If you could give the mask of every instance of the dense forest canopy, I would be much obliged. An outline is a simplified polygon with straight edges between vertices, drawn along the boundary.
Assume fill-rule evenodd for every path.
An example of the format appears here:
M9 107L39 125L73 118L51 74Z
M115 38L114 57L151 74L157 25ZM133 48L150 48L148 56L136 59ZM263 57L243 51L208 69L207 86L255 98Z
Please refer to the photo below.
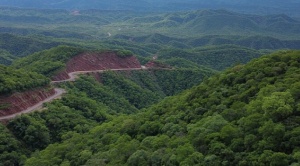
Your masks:
M34 72L30 72L22 69L18 70L17 70L13 68L0 65L0 95L9 94L13 93L14 92L22 91L39 87L49 84L50 80L42 75L38 74Z

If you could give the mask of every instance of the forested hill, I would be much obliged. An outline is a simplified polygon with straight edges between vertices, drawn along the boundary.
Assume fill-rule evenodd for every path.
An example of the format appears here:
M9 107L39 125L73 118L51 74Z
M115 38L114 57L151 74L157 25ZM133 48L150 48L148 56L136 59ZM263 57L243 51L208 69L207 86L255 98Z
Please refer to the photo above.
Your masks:
M36 153L26 160L25 165L41 165L47 163L53 165L178 165L260 165L287 165L300 163L299 139L300 97L300 51L282 51L256 59L245 65L239 65L206 80L199 85L179 95L167 98L160 103L138 114L110 117L103 123L93 128L88 129L89 125L77 126L75 131L63 134L60 143L55 143ZM49 125L48 129L42 129L43 134L37 137L33 135L30 140L24 137L23 140L32 141L48 134L52 132L56 133L64 130L50 130L56 128L55 121L60 125L64 124L60 119L56 118L50 121L42 120L49 118L47 114L35 115L20 118L9 124L9 128L21 138L23 134L18 134L20 130L17 126L22 123L29 125L28 121L37 126ZM64 103L78 109L76 103L66 100L56 106L61 109L68 109L60 104ZM11 141L10 146L13 150L18 143ZM88 104L84 109L94 108L95 104ZM43 148L47 144L33 144ZM89 132L83 134L76 133L84 130ZM86 99L82 102L87 103L90 99ZM18 148L15 153L22 153ZM53 105L50 109L55 110ZM83 115L89 112L82 112ZM4 134L9 135L6 131Z
M84 49L67 46L60 46L52 48L51 49L38 52L35 53L23 58L17 60L13 63L13 67L20 69L20 68L26 70L36 72L40 74L42 74L46 76L51 76L56 73L60 71L66 67L66 62L83 51L83 50Z
M17 70L13 68L0 65L0 96L3 95L26 90L31 89L49 84L51 81L42 75L36 73L23 70Z

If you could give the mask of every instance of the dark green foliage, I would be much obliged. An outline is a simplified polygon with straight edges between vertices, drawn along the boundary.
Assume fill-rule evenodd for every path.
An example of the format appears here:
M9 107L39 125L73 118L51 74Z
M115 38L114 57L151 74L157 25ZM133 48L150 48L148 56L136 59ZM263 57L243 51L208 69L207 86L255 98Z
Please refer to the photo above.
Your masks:
M81 15L75 16L64 10L54 10L10 9L4 8L0 13L0 22L10 27L2 27L0 31L30 36L21 37L4 33L1 45L0 62L7 65L15 60L15 55L24 56L36 51L54 46L58 43L66 43L90 49L129 50L118 54L126 56L137 54L143 65L156 54L159 61L172 65L176 70L164 70L111 72L100 74L99 82L90 77L85 76L74 82L70 82L63 85L69 92L61 99L46 105L46 110L16 118L8 124L10 131L3 129L1 140L6 146L1 146L4 152L0 156L1 164L14 165L22 165L27 155L26 165L242 165L291 165L300 161L299 142L300 131L299 126L300 117L299 51L284 51L254 60L246 65L238 65L222 73L207 79L203 83L187 91L181 91L198 84L206 77L216 72L210 69L221 70L239 63L245 63L275 49L286 48L299 48L299 22L284 15L268 16L247 15L220 10L211 10L160 14L132 13L125 11L114 12L93 10L81 11ZM65 67L65 62L83 50L66 46L60 46L55 48L37 53L14 62L13 67L36 72L50 77ZM43 86L43 82L28 84L27 76L33 79L48 80L41 76L28 72L22 78L7 82L3 87L13 85L10 91L30 89L37 86ZM21 70L5 73L2 79L12 78ZM158 104L151 106L166 96L180 93L176 96L167 98ZM3 67L6 71L13 69ZM108 32L113 35L108 38Z
M179 95L167 98L160 103L151 107L144 112L132 115L119 116L106 123L96 126L87 133L80 135L73 133L66 135L61 143L48 146L45 150L35 154L26 161L26 165L49 163L58 165L68 163L72 165L91 165L100 163L110 165L193 165L197 164L204 165L288 165L299 162L299 128L299 98L295 91L299 81L300 51L285 51L262 57L252 61L246 65L239 65L224 72L208 79L199 85Z
M217 70L223 70L235 64L242 63L246 63L252 59L261 56L263 53L255 50L237 46L233 45L221 45L219 46L213 46L196 49L190 50L177 49L173 48L162 50L159 54L159 58L164 60L168 63L172 59L171 63L179 66L179 67L184 66L182 67L189 66L195 66L195 63L200 66L205 66ZM186 59L185 64L174 63L175 58Z
M127 50L120 50L116 52L118 53L117 54L118 56L123 58L133 56L133 53L131 51Z
M175 80L187 74L188 70L180 70L176 72L169 70L156 70L152 71L108 72L99 75L103 84L98 83L93 79L89 77L83 77L79 79L74 83L67 83L68 93L60 100L47 104L47 109L40 113L35 113L21 116L11 121L8 125L8 127L19 141L20 139L26 149L33 151L38 149L42 149L50 144L62 141L71 138L73 134L78 133L82 134L87 132L92 128L112 118L107 114L118 115L126 113L131 115L139 110L136 108L145 108L160 100L165 96L164 91L159 85L163 82L158 83L156 78L176 81ZM138 132L143 132L148 135L155 135L160 132L161 124L148 122L142 125L131 119L127 119L120 130L124 134L126 133L131 136L136 136ZM190 77L199 76L199 79L193 80L193 84L197 84L203 76L200 71L191 71ZM81 153L88 154L86 159L82 158L78 159L78 163L85 163L92 155L92 150L87 150ZM147 158L140 161L134 161L139 160L132 157L130 162L135 163L144 163ZM181 87L174 86L172 90L176 92L182 91ZM134 146L138 142L133 142L127 147ZM111 139L104 139L105 143ZM70 161L76 158L70 157ZM124 154L121 150L119 155ZM145 155L142 151L140 155ZM71 155L78 156L75 153ZM127 157L121 160L127 160ZM185 85L184 81L180 80ZM135 149L130 150L134 151Z
M109 113L113 114L118 113L132 113L137 112L137 108L135 106L131 105L129 101L124 98L126 96L122 96L122 94L112 92L114 91L107 86L103 86L91 77L84 77L84 79L79 79L73 84L70 83L68 86L73 89L77 89L82 92L86 93L87 97L88 97L98 102L103 102L109 109Z
M45 125L45 121L42 119L38 117L31 117L27 115L24 115L20 117L9 123L7 127L11 130L16 137L17 138L26 144L28 149L30 150L41 149L46 147L50 142L50 137L48 128Z
M154 102L163 97L167 96L171 96L183 91L196 85L201 82L205 78L215 73L211 70L191 69L185 69L167 70L153 69L155 70L143 71L136 71L124 72L120 71L118 75L111 73L105 72L101 77L103 84L113 89L114 89L115 93L120 93L124 95L128 99L132 98L136 98L134 101L140 105L145 102L149 104ZM147 101L143 101L145 97L148 97ZM144 97L139 95L144 94ZM129 78L131 81L125 79Z
M1 166L16 165L21 165L24 161L26 158L26 156L24 154L25 150L22 146L19 140L16 139L4 125L0 124L0 155L0 164Z
M135 83L131 81L126 79L120 75L118 75L112 72L106 72L102 74L101 73L101 78L104 85L112 90L114 93L124 97L131 104L137 108L140 109L153 104L163 97L163 95L159 96L155 93L147 89L144 89Z
M74 56L77 55L83 51L82 49L66 46L60 46L47 50L35 53L31 55L24 58L18 60L14 62L13 66L17 68L21 68L29 71L33 71L44 75L49 77L53 75L64 68L67 61Z
M5 94L9 94L14 92L27 90L30 89L47 85L51 81L42 75L33 72L29 72L22 69L17 70L10 67L8 67L0 65L0 93L1 95Z
M27 56L35 52L44 50L45 49L49 49L56 46L60 45L60 43L59 42L51 41L50 42L44 39L37 36L35 37L29 37L19 36L14 34L4 33L0 33L0 43L1 49L5 50L10 53L10 54L16 58ZM3 32L3 30L0 31Z
M160 86L162 90L167 96L171 96L176 94L186 89L188 89L196 85L201 82L204 78L209 76L213 74L215 72L203 70L200 69L196 70L185 69L181 69L179 70L172 70L168 71L160 70L154 70L153 73L159 86Z
M63 135L68 134L68 132L85 133L91 128L98 124L102 123L108 119L108 111L110 109L100 102L98 102L89 98L82 92L72 93L68 94L62 98L62 100L53 102L47 105L48 108L41 113L35 113L18 117L13 120L9 122L7 126L17 139L21 141L25 147L29 150L34 151L38 149L43 149L51 143L59 142L63 139Z
M12 55L7 51L6 50L0 49L0 64L5 65L10 65L12 62L16 57L15 57Z

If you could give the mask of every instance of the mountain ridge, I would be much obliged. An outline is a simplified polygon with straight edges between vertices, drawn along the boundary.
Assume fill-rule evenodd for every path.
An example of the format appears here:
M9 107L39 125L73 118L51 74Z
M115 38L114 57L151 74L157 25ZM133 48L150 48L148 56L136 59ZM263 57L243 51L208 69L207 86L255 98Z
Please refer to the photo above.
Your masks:
M262 2L254 1L248 2L250 1L218 0L209 1L207 0L202 1L188 0L184 2L184 3L178 0L171 1L167 0L162 1L152 0L136 0L134 1L130 0L122 1L118 0L108 1L98 1L88 0L84 1L80 0L54 0L50 1L32 0L17 0L13 1L5 0L0 1L0 5L5 6L13 6L35 8L48 8L81 9L98 9L121 10L151 11L167 11L190 10L194 10L206 8L215 9L229 9L237 11L242 11L250 13L288 13L291 15L299 15L296 6L299 6L299 2L291 0L288 0L284 2L276 0L266 0Z

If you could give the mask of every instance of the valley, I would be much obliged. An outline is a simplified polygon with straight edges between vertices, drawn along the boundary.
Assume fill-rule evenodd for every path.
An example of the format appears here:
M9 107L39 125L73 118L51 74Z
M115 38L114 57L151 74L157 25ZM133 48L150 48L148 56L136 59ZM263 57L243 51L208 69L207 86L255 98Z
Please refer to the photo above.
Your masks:
M131 55L127 55L124 57L118 56L117 53L111 52L105 52L101 53L84 53L77 55L69 60L66 64L66 70L59 73L52 77L50 84L55 85L62 83L71 81L75 81L79 76L78 75L90 73L101 73L107 71L125 71L140 70L144 70L155 69L153 68L146 68L145 66L141 66L139 62L135 57ZM35 92L26 92L18 94L13 94L9 97L4 100L0 100L0 105L8 105L8 108L0 109L0 120L5 120L15 118L15 117L24 113L28 113L42 108L43 104L50 102L55 99L60 98L67 90L60 88L52 88L50 93L44 92L42 90ZM41 97L41 99L35 100L37 93L40 93L37 95L45 95L45 97ZM160 66L159 70L163 70L164 68ZM21 96L15 98L14 96ZM2 98L6 98L3 95Z
M53 0L43 2L36 0L12 1L2 0L0 6L0 166L24 166L57 165L68 166L91 165L124 166L165 165L169 166L192 165L279 165L288 165L297 166L300 161L300 113L300 30L299 12L296 1L230 1L199 1L189 0L185 2L174 1L138 0L134 3L127 1L68 1Z

